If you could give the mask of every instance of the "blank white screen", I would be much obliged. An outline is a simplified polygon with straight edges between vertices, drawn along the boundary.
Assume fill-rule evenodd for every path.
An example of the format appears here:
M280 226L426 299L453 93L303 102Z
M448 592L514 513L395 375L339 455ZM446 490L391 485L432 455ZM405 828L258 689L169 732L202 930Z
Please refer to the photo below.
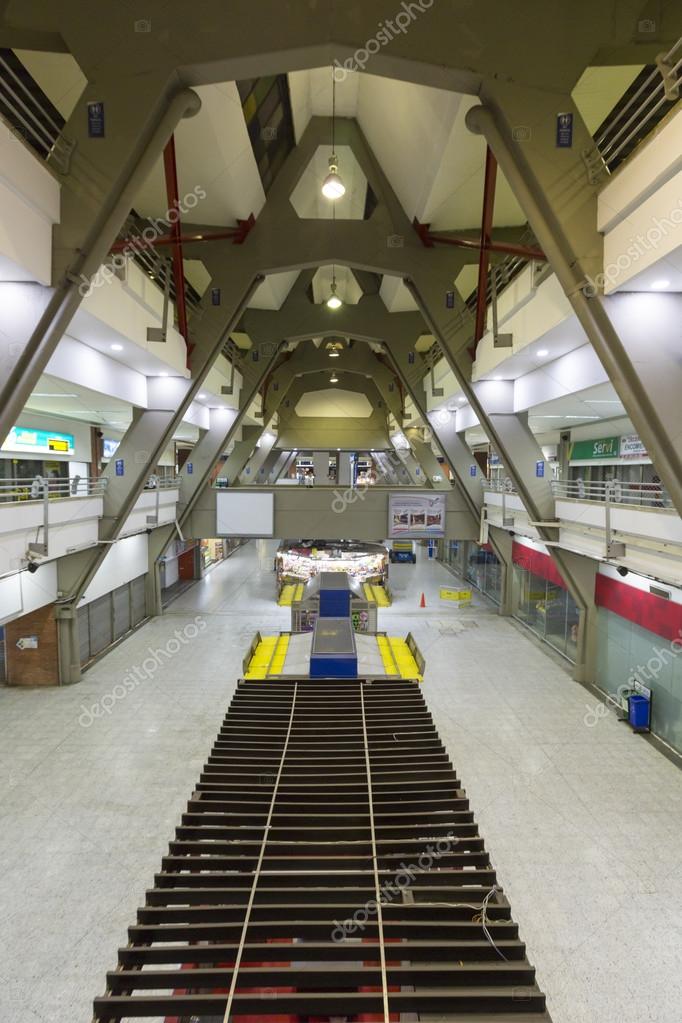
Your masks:
M274 533L274 495L270 493L260 493L232 492L228 490L216 493L217 505L216 536L255 537L272 537Z

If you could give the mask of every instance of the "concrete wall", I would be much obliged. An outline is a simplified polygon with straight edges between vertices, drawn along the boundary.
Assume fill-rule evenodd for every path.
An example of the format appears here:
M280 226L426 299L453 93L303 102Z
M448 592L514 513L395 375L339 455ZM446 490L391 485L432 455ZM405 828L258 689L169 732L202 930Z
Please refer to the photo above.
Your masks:
M372 487L366 490L356 490L331 487L289 487L267 488L275 497L275 537L283 539L300 537L330 539L337 538L376 541L386 538L388 529L388 497L397 488ZM446 539L478 539L479 526L471 514L458 490L446 492ZM216 490L204 491L188 521L183 524L183 534L188 539L216 536ZM418 492L411 488L410 493Z

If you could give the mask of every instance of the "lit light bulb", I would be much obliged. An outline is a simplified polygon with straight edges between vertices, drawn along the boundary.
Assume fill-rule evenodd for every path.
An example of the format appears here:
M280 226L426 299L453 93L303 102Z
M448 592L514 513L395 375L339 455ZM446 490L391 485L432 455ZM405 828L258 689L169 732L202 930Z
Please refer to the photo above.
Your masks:
M333 153L329 160L329 172L323 182L321 190L323 195L329 200L334 201L340 198L344 195L346 190L342 180L338 173L338 164L336 155Z
M343 303L336 292L336 283L334 280L331 285L331 292L326 304L329 309L335 310L341 307Z
M333 373L330 379L330 383L334 384L338 382L338 378L336 374L337 373Z

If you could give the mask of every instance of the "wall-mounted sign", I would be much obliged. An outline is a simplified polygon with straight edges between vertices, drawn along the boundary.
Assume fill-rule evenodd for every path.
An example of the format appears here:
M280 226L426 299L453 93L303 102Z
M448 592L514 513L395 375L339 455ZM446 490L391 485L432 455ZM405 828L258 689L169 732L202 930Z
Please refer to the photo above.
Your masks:
M102 458L109 459L113 457L120 443L120 441L110 438L103 438L102 445Z
M446 308L450 309L454 309L455 305L455 295L454 291L447 291L446 294Z
M221 306L221 287L215 287L211 289L211 304L214 306Z
M21 650L28 649L38 649L38 635L32 635L30 636L20 637L16 642L16 647Z
M573 112L557 113L556 124L556 147L561 148L568 148L572 147L573 139Z
M402 537L443 537L445 532L446 501L443 493L435 495L419 494L412 495L392 493L389 497L389 511L388 534L389 538Z
M601 459L612 459L620 457L620 437L608 437L594 440L582 440L573 442L569 449L569 461L581 461Z
M545 474L545 464L544 460L536 460L535 473L536 477L543 478Z
M187 462L186 465L186 470L189 475L193 474L193 463L191 462Z
M648 453L643 443L638 435L634 434L621 436L620 441L619 453L621 458L632 458L640 459L648 457Z
M120 458L115 460L115 474L118 478L124 476L124 459Z
M91 138L105 138L105 127L104 104L101 102L91 102L87 104L88 136Z
M477 473L477 465L475 464L471 464L469 469L469 473L471 477L476 477Z
M74 455L74 436L60 432L14 426L2 446L2 450L17 451L36 454L55 454Z

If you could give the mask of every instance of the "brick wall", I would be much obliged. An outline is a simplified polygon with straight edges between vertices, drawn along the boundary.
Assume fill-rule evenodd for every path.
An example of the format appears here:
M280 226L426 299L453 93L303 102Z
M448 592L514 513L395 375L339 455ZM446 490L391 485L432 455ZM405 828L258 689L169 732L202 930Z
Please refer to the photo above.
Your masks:
M5 626L6 650L7 680L10 685L22 686L41 685L59 685L59 677L57 637L57 629L53 605L48 605L12 621ZM19 649L16 644L21 637L37 636L38 644L37 649Z

